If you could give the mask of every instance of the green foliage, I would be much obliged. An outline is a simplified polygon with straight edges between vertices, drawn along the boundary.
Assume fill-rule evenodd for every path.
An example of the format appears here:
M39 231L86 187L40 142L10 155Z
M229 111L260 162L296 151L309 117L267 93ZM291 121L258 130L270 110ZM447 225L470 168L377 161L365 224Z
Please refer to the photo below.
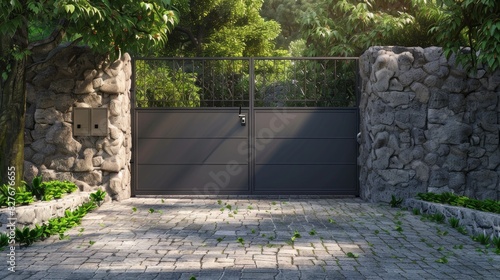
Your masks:
M31 193L31 192L24 191L20 188L19 188L17 193L16 191L16 198L15 196L16 205L28 205L34 202L34 197Z
M25 228L21 229L16 228L15 233L15 237L16 243L18 243L25 246L29 246L42 237L43 231L41 227L36 227L32 229L28 227L23 227Z
M45 189L43 185L42 184L42 177L40 176L38 176L33 178L31 186L27 185L26 184L27 189L39 200L42 200L45 193Z
M186 72L182 67L174 69L165 64L164 61L159 61L137 60L136 65L136 101L138 107L200 107L200 97L198 93L200 89L196 84L197 79L196 73L192 73Z
M309 107L351 107L356 106L356 60L330 60L285 59L281 60L255 60L255 76L256 106L273 107L300 107L304 106Z
M0 35L13 36L16 30L29 22L43 22L53 26L55 22L62 19L67 35L74 38L79 37L83 38L82 43L101 53L106 53L114 50L118 51L122 49L135 54L144 53L153 50L157 50L167 42L167 34L172 31L178 19L177 11L171 9L170 0L131 1L123 0L106 1L88 0L79 1L71 0L52 0L44 1L28 0L25 6L21 1L3 1L0 5ZM44 33L36 29L30 30Z
M9 239L8 235L2 232L0 234L0 251L2 251L5 246L6 248L9 244Z
M390 206L394 208L399 207L400 207L403 201L403 198L397 198L393 195L391 195L391 201L389 203Z
M500 233L498 236L494 236L491 240L491 242L497 250L500 250Z
M435 1L417 0L406 0L402 1L390 0L369 0L365 1L351 0L340 0L338 1L312 1L303 6L298 15L297 20L301 28L302 38L306 40L308 47L304 54L308 56L358 56L369 47L375 45L397 45L424 46L434 45L436 41L433 36L428 35L428 29L439 20L439 11Z
M169 38L164 54L168 56L195 56L230 57L253 56L268 56L276 54L274 40L280 32L280 27L277 22L263 19L259 13L262 6L262 1L245 1L223 0L200 1L190 0L174 0L173 5L179 10L180 16L179 24Z
M296 230L295 230L290 240L291 240L292 244L297 238L301 238L302 237L300 233Z
M449 262L448 261L447 256L444 256L436 260L437 263L445 264Z
M53 180L55 181L42 182L42 178L40 176L34 178L31 185L25 184L26 189L34 195L36 196L37 200L48 201L55 199L60 199L65 194L71 193L75 191L77 187L74 183L67 181L61 181Z
M346 255L347 257L352 258L358 258L359 256L360 255L351 252L347 252Z
M245 245L243 244L245 243L243 238L242 237L238 237L237 240L237 242L241 244L241 245Z
M489 199L483 200L472 199L465 196L460 196L455 194L449 193L436 194L434 193L420 193L416 196L422 200L437 203L450 204L448 205L464 207L477 210L494 213L500 214L500 201L490 200Z
M473 240L478 242L483 245L485 245L489 244L490 240L490 238L487 234L483 233L484 234L479 234L475 236L472 238Z
M456 229L457 228L458 228L460 224L460 220L458 218L452 217L449 220L449 222L451 227Z
M500 62L498 55L500 52L500 2L496 0L437 0L443 10L443 15L440 21L431 29L431 33L436 35L440 45L444 47L445 53L449 58L453 52L456 56L456 62L460 64L465 68L475 70L478 64L482 64L488 67L492 71L500 68ZM470 51L462 52L462 47L469 47Z
M104 199L106 195L106 192L99 189L95 192L90 194L90 197L91 201L95 202L96 204L100 204Z
M43 198L43 200L48 201L53 199L57 199L62 198L63 195L71 193L77 190L77 186L73 183L68 181L50 181L42 183L42 187L44 188L45 192Z

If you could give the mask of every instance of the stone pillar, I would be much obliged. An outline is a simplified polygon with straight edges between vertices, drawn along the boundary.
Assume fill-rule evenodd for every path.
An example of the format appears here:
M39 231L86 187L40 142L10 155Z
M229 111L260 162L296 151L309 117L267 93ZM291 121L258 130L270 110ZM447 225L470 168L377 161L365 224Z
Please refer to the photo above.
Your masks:
M360 59L362 84L362 94L360 103L361 135L359 163L361 196L369 201L389 201L392 195L399 197L411 197L420 192L451 192L476 198L498 199L500 194L499 179L500 153L498 149L499 139L499 127L498 123L500 108L498 102L500 94L500 71L489 73L480 66L476 73L468 73L454 63L454 56L447 60L441 48L433 47L428 48L372 47L363 54Z
M25 180L30 182L34 176L42 175L44 180L66 180L75 182L82 191L106 190L112 200L122 200L130 197L131 121L130 112L131 58L127 53L110 65L103 56L95 55L87 47L71 46L63 46L52 51L48 59L37 61L28 69L25 156ZM73 107L108 108L108 136L73 136Z

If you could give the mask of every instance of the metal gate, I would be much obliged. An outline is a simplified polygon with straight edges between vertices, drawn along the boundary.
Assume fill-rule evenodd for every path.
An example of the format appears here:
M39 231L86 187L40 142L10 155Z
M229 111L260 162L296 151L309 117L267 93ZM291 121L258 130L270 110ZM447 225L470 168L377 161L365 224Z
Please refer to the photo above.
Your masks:
M161 58L151 59L134 59L133 124L133 182L132 191L134 195L177 194L211 195L224 194L309 194L358 195L357 145L356 138L359 126L357 103L358 91L358 58Z

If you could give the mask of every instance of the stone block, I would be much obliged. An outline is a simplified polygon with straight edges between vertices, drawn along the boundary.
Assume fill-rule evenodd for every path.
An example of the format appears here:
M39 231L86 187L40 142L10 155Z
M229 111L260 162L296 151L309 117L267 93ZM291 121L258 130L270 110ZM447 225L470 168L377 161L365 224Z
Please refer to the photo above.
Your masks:
M83 181L84 182L91 186L96 186L101 185L102 181L102 172L99 170L93 170L95 171L87 172L75 172L73 176L77 180Z
M444 81L440 78L434 75L429 75L424 79L423 84L428 87L435 88L440 88L444 83Z
M429 109L440 109L445 107L448 106L449 96L448 92L442 90L436 89L432 89L431 92L431 96L429 102Z
M32 143L31 148L35 151L39 153L41 153L45 155L49 155L54 154L56 150L55 146L51 144L47 144L47 143L44 139L40 139Z
M448 108L454 112L455 114L460 113L465 111L465 96L462 94L451 94L451 92L448 96L448 102L449 100L448 107Z
M430 174L429 183L429 187L442 187L448 184L449 180L449 174L448 170L444 169L438 169L436 170L431 170Z
M78 180L74 180L75 185L79 188L80 191L87 192L92 192L93 189L85 182Z
M390 92L380 92L376 94L383 100L384 104L385 103L389 106L394 108L403 105L407 105L414 99L415 95L414 93L408 92L402 92L392 91Z
M92 81L92 85L94 89L97 89L101 87L103 83L103 79L101 78L97 78Z
M451 149L450 153L446 158L445 164L442 166L448 168L449 171L462 171L466 169L467 165L467 153L454 148Z
M31 157L31 161L36 165L39 166L43 164L45 159L45 155L41 153L37 153L35 154L34 154L32 158Z
M113 172L118 172L122 169L123 169L125 165L124 160L120 157L113 156L113 157L108 158L104 159L104 160L101 165L101 170Z
M73 157L66 157L62 158L57 158L52 160L50 165L49 168L54 170L57 171L70 171L72 168L75 162L75 158Z
M100 89L103 92L111 94L120 94L125 92L126 86L125 87L126 78L124 73L120 71L116 76L103 79L103 83Z
M462 78L457 78L453 76L449 76L445 81L443 85L442 89L446 90L452 93L461 93L465 91L468 87L466 81Z
M38 176L39 170L34 164L30 162L25 160L24 162L23 179L24 180L29 183L32 182L33 178L37 176Z
M98 167L101 166L102 162L104 161L102 156L95 156L97 157L93 157L92 162L92 163L94 167Z
M102 96L94 92L93 92L83 96L82 101L86 104L93 108L101 107L102 105Z
M429 166L427 165L423 162L417 160L417 161L412 162L411 167L415 172L415 178L420 181L425 182L426 182L429 180L430 170Z
M78 172L91 171L94 169L93 162L93 155L94 155L96 151L92 148L88 148L84 150L84 159L76 159L75 164L74 170Z
M405 87L410 85L414 82L420 82L424 80L427 75L423 69L421 68L413 68L401 74L398 78L399 82Z
M384 170L379 170L375 172L380 175L383 179L385 181L389 184L393 186L404 183L408 183L409 181L415 177L416 172L413 170L407 170L391 169L388 169Z
M37 96L35 87L31 83L27 82L26 85L26 102L30 104L34 104L36 101Z
M63 116L63 114L55 109L56 108L50 107L52 108L42 109L36 109L34 116L35 118L35 122L39 124L53 124L56 122L60 122L64 121Z
M119 129L116 127L112 125L109 125L110 137L115 140L120 138L123 137L123 132Z
M31 208L17 207L16 210L17 223L20 224L31 224L36 218L35 212L30 209Z
M64 93L68 94L72 92L74 87L75 87L75 83L74 79L59 79L52 82L51 83L49 89L57 93Z
M77 94L88 94L94 92L93 81L93 80L97 74L97 70L87 70L84 74L84 80L76 81L75 84L75 88L74 93Z
M427 61L438 61L443 54L443 52L442 48L438 47L428 47L424 49L424 56Z
M491 91L495 90L500 84L500 71L496 71L488 77L488 85L487 89Z
M447 123L443 125L438 127L434 127L426 131L426 139L433 139L440 143L451 144L456 144L467 143L469 142L469 138L472 134L472 126L454 120L446 122Z
M436 109L429 109L427 118L429 123L436 124L444 124L455 115L455 113L447 108L445 107L446 108Z
M395 150L388 147L382 147L380 148L375 150L376 158L377 159L373 161L372 165L373 169L382 170L382 169L386 169L389 165L389 160L392 155L393 155L394 151Z

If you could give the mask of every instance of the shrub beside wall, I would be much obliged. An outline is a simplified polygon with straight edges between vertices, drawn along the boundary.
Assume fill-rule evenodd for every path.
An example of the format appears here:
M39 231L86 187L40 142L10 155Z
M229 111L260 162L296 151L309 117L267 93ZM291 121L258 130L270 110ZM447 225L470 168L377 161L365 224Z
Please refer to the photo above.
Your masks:
M441 48L433 47L428 48L372 47L360 57L360 69L362 81L362 93L360 105L361 124L360 153L359 157L361 196L369 201L390 201L392 194L401 197L410 197L419 192L451 192L479 199L500 199L499 179L500 171L499 128L500 108L499 104L500 88L500 71L490 73L480 65L476 73L469 73L456 66L453 57L446 59Z
M118 200L130 197L131 120L130 115L131 58L127 53L109 66L104 57L96 55L87 48L78 46L59 47L47 54L33 57L44 57L28 68L27 79L27 105L25 139L25 180L30 183L34 176L41 175L45 181L52 180L66 180L74 182L83 191L93 191L99 188L105 189L111 198ZM74 107L86 107L91 108L104 107L108 108L108 136L74 136L72 128L73 122L73 111Z

